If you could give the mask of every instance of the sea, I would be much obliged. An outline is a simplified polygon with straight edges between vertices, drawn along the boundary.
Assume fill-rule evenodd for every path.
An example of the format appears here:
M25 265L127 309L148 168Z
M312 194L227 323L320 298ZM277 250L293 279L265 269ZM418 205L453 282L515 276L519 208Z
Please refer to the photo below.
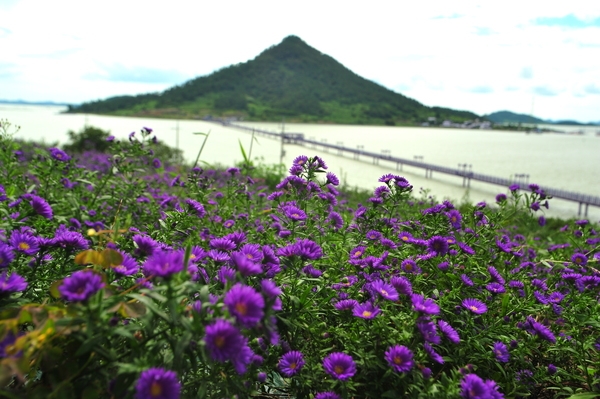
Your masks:
M532 182L541 186L567 190L600 197L600 127L576 126L540 126L559 130L563 133L531 133L497 130L442 128L252 122L235 122L245 126L276 132L301 133L309 139L458 169L513 179L524 187ZM68 131L80 131L86 124L110 131L117 138L126 139L131 132L138 132L144 127L151 128L158 138L168 145L182 149L186 161L194 162L205 139L206 143L200 158L201 166L232 166L243 160L241 145L255 162L274 164L281 162L289 167L295 157L301 155L320 156L345 186L371 190L380 185L377 178L388 173L401 174L413 185L415 196L435 197L437 201L448 199L455 203L485 201L492 204L497 193L508 193L507 187L472 181L469 187L464 187L462 178L434 172L427 177L424 169L406 166L398 171L396 164L383 161L376 165L368 158L355 159L350 156L341 156L336 151L286 144L283 148L280 140L256 136L254 141L248 132L216 123L199 120L176 120L63 113L67 107L53 106L0 104L0 118L20 127L14 137L56 145L68 142ZM542 207L545 217L589 219L594 222L600 222L600 208L590 206L586 217L578 203L559 199L552 199L548 210Z

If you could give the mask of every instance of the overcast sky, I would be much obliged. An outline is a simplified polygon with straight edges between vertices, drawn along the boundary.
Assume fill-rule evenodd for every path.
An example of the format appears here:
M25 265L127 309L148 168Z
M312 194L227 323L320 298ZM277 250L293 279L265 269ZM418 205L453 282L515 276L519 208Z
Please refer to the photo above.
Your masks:
M0 0L0 99L78 103L117 95L156 92L227 66L249 60L290 34L297 35L311 46L335 59L359 75L426 104L468 110L481 114L504 110L534 115L546 119L574 119L582 121L600 121L600 0L539 1L535 0L503 1L402 1L335 1L327 0L279 1L173 0L156 2L145 0L106 0L100 1L64 0Z

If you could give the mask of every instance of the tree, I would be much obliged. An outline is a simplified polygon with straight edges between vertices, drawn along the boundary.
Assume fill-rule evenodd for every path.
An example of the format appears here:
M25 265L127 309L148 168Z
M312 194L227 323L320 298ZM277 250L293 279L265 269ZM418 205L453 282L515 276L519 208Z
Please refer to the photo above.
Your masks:
M110 131L106 131L96 127L87 125L78 132L69 131L68 134L70 142L63 146L64 150L71 153L81 153L85 151L91 151L106 152L110 144L107 139L110 135Z

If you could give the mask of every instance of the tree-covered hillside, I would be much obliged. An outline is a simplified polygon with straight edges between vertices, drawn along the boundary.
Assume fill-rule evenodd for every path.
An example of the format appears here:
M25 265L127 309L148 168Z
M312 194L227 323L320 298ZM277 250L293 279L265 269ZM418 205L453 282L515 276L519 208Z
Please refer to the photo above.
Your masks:
M224 68L207 76L199 77L160 93L134 96L121 96L71 107L69 112L103 113L123 115L144 115L186 118L202 118L208 115L217 116L236 116L252 120L279 120L283 117L289 120L304 121L321 121L339 123L391 124L418 123L430 117L460 121L476 118L475 113L438 107L427 107L413 99L392 91L357 75L329 56L321 53L295 36L289 36L279 44L264 51L253 60Z

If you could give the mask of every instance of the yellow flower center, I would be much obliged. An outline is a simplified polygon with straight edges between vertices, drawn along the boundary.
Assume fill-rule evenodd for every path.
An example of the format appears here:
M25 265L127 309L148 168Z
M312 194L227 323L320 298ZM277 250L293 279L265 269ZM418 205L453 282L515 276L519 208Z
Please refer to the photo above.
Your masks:
M393 362L397 365L401 365L403 362L402 358L400 356L396 356L393 358Z
M159 397L162 393L162 387L158 382L154 381L151 385L150 389L150 393L151 397Z
M472 305L468 308L473 311L474 311L474 312L478 310L478 308L476 306Z
M408 271L412 271L413 267L411 264L407 264L406 266L405 264L405 269Z
M365 317L370 317L372 313L373 312L371 312L367 310L366 310L364 311L363 311L362 315Z
M29 244L25 242L21 242L20 244L19 242L18 248L22 250L26 250L30 249L30 245Z
M289 368L293 370L295 370L297 368L297 364L295 362L291 362L293 363L290 363Z
M361 251L357 251L354 253L354 257L357 257L362 255L362 252Z
M253 256L250 254L248 254L246 255L247 259L253 259Z
M225 338L221 336L219 336L214 339L214 340L215 345L219 348L222 348L224 346L225 342Z
M344 367L340 366L341 365L336 365L334 368L334 372L339 375L343 373L345 371Z
M408 241L409 238L407 236L403 236L401 239L404 241Z
M247 313L247 306L246 304L242 302L238 302L235 306L235 308L236 312L243 316L245 316Z
M387 296L388 294L388 292L386 290L382 289L380 291L383 296Z

